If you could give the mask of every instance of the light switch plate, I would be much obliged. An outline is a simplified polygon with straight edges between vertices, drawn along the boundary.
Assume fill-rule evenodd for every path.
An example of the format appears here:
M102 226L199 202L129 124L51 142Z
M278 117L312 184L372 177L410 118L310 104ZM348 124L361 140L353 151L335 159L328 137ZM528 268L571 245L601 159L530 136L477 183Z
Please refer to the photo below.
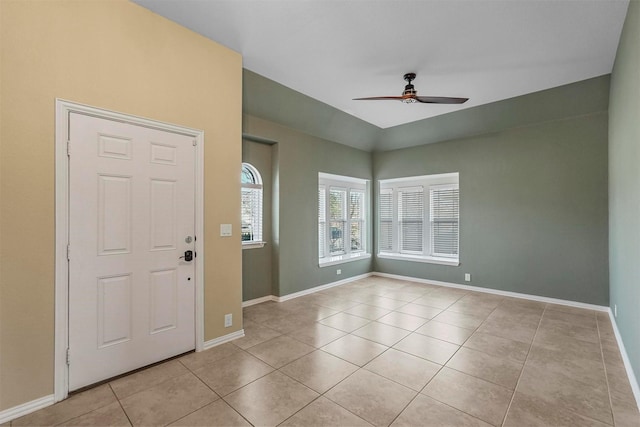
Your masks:
M220 224L220 236L225 237L232 236L232 225L230 224Z

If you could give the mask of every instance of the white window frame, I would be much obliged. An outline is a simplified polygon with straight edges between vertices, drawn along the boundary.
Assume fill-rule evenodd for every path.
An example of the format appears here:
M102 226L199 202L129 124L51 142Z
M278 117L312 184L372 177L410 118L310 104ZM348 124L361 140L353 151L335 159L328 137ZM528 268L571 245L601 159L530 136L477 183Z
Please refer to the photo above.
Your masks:
M247 168L254 177L256 182L254 183L241 183L241 191L245 191L245 189L255 190L259 190L259 199L257 206L253 206L253 209L259 209L258 217L259 225L257 235L251 240L242 240L242 249L262 248L267 243L263 240L264 226L263 204L264 196L264 189L261 175L255 166L250 163L244 162L242 164L242 169ZM241 231L241 237L242 235L242 229ZM255 219L255 215L253 215Z
M431 236L431 200L430 193L432 189L443 188L459 188L459 172L442 174L418 176L383 180L379 180L378 197L382 192L391 193L392 209L392 250L383 250L377 249L377 257L382 258L456 266L459 266L460 253L459 246L460 230L460 219L458 214L458 256L449 256L433 253L433 244ZM422 251L418 252L412 251L401 251L400 242L399 193L404 189L415 189L422 188L423 194L423 202ZM378 236L382 235L380 230L381 226L380 215L378 215Z
M320 267L324 267L371 257L371 253L368 250L368 226L369 218L368 214L369 200L367 188L368 188L368 181L362 179L324 173L319 173L318 180L318 192L324 191L325 203L324 221L325 225L324 248L325 257L320 257L319 240L317 245L319 254L318 258ZM345 200L343 209L344 213L345 231L344 235L349 236L349 240L345 242L343 251L331 253L330 250L331 219L330 210L330 196L331 190L340 190L345 191ZM363 195L361 219L351 220L348 209L352 191L364 194ZM350 236L351 230L351 224L358 221L361 225L362 234L361 250L351 250ZM320 217L318 214L318 234L320 231Z

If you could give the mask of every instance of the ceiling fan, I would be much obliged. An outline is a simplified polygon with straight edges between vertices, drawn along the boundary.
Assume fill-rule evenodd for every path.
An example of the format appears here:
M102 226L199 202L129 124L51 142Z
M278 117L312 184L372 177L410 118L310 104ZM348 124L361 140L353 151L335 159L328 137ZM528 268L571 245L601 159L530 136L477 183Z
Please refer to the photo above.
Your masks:
M422 103L445 104L461 104L467 101L469 98L444 97L422 96L418 96L414 87L411 83L416 77L416 73L408 73L404 75L404 80L408 82L401 96L388 96L374 97L356 98L353 100L399 100L405 103L414 103L418 102Z

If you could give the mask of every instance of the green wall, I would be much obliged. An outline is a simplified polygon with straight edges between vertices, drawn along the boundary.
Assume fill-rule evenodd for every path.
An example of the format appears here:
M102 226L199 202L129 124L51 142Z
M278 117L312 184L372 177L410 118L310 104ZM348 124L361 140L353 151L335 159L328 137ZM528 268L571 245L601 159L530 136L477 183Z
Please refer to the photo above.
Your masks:
M272 250L273 244L272 231L272 145L243 140L242 145L242 161L250 163L260 172L263 182L263 240L268 243L261 248L244 249L242 255L242 287L243 301L263 297L272 294Z
M622 33L611 80L609 119L609 161L610 263L610 292L611 308L616 304L618 313L616 321L636 376L640 375L640 312L637 307L640 300L640 2L631 0Z
M350 176L371 180L372 174L371 153L315 137L255 116L245 115L243 121L243 129L244 133L278 142L272 148L273 191L272 266L273 294L281 296L366 273L371 271L371 259L360 260L334 266L319 268L318 260L317 214L318 210L317 191L319 172ZM343 270L341 275L336 274L337 269Z
M607 113L594 114L533 125L482 136L391 151L374 153L374 176L376 180L400 177L453 172L460 172L460 266L456 267L375 258L375 271L603 305L609 302L608 288L607 135ZM464 282L464 273L472 273L472 282Z

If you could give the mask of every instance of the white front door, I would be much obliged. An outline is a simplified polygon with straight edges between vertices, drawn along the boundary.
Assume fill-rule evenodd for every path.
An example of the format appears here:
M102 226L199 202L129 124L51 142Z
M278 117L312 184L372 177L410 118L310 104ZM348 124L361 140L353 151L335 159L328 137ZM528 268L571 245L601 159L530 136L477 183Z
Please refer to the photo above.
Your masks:
M195 348L195 261L185 261L185 251L195 251L195 150L193 137L71 112L69 127L69 391L74 390L190 350Z

